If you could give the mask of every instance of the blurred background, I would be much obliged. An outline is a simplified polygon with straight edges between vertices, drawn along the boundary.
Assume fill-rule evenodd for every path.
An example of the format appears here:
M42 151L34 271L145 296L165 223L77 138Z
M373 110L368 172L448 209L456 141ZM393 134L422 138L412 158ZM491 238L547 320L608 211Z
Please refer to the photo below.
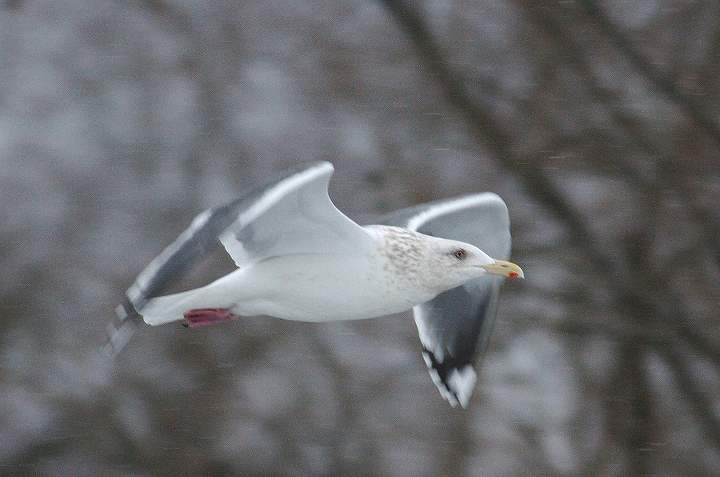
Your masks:
M3 0L0 13L0 475L265 476L708 476L720 472L720 2L681 0L470 1L310 0L304 2L185 0L85 1ZM222 204L288 166L315 160L331 160L337 169L329 191L338 207L360 223L400 207L471 192L494 191L507 201L513 226L513 260L524 268L527 279L504 284L493 338L468 410L449 408L430 381L410 313L360 322L313 324L254 317L194 331L175 325L141 329L114 363L98 352L115 307L138 272L205 208ZM207 265L188 279L201 281L217 270Z

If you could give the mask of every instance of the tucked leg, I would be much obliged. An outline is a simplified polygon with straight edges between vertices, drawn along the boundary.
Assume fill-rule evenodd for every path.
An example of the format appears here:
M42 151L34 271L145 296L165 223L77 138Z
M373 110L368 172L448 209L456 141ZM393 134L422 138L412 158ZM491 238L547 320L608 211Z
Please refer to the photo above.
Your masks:
M190 310L184 313L184 316L187 321L187 325L191 328L210 325L222 322L230 321L238 317L229 311L227 308L205 308L203 309L196 309Z

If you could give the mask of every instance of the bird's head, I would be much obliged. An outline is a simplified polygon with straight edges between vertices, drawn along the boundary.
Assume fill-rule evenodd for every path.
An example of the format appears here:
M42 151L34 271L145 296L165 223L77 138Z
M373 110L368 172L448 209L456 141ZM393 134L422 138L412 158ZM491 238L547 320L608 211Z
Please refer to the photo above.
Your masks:
M494 259L475 246L463 242L443 239L435 239L437 245L433 252L436 257L436 262L449 276L449 280L456 282L456 286L474 278L486 275L497 275L509 278L524 278L524 273L518 265L507 261Z
M522 269L514 263L493 259L477 247L467 243L427 235L406 229L387 226L371 226L373 230L381 237L382 253L385 257L388 269L392 269L395 275L403 277L402 281L406 286L413 287L436 294L456 287L476 278L487 275L498 275L510 278L524 278Z

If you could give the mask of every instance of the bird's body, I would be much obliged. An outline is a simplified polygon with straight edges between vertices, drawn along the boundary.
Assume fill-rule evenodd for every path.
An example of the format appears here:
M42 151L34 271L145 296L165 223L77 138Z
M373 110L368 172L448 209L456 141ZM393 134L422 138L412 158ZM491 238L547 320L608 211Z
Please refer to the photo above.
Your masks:
M383 218L381 225L359 226L336 209L326 192L333 169L330 163L316 163L291 170L273 181L224 206L201 213L185 231L143 270L127 292L128 301L119 308L120 325L111 328L108 349L113 356L127 342L140 317L153 326L183 319L191 328L226 321L242 316L266 315L307 322L366 319L413 309L429 370L441 393L451 404L466 406L477 378L473 366L485 347L491 327L501 277L522 277L522 269L507 261L510 249L509 223L506 206L496 194L478 194L404 209ZM160 296L179 276L221 243L239 268L204 287L172 295Z
M341 250L324 253L303 253L275 256L247 265L201 288L177 294L150 299L141 310L146 323L156 325L186 319L185 314L191 310L213 308L227 309L234 315L246 316L267 315L290 320L315 322L365 319L405 311L467 281L473 270L449 274L458 259L446 255L457 249L472 249L481 263L490 264L495 261L471 245L429 236L397 227L377 225L362 227L375 244L367 251ZM484 269L477 268L476 275L485 274Z

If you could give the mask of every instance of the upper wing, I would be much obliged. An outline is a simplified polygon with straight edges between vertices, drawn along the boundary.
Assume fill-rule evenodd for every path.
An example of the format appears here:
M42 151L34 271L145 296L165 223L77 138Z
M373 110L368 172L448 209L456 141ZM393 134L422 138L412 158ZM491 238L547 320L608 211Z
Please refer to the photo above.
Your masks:
M187 229L143 270L126 293L128 300L118 308L118 317L127 325L111 327L108 351L115 355L139 322L136 316L148 299L161 295L188 270L203 259L221 243L239 266L275 256L302 253L362 253L370 249L373 241L366 231L343 214L333 205L328 195L328 184L333 171L333 165L324 161L290 169L266 184L253 189L240 198L226 205L200 213Z
M477 378L473 365L481 358L493 327L499 286L503 279L494 275L476 279L441 294L430 301L412 308L423 348L423 354L433 379L444 398L454 406L460 403L464 408L469 400ZM507 207L499 196L491 193L483 193L419 205L391 213L383 218L383 223L405 227L428 235L462 241L476 246L495 259L509 260L511 242Z
M374 241L364 229L340 212L331 201L328 194L328 184L334 168L329 162L321 162L285 176L285 178L246 196L226 206L223 214L230 216L233 220L220 236L220 240L238 267L273 256L304 253L335 253L340 252L357 254L369 252Z

